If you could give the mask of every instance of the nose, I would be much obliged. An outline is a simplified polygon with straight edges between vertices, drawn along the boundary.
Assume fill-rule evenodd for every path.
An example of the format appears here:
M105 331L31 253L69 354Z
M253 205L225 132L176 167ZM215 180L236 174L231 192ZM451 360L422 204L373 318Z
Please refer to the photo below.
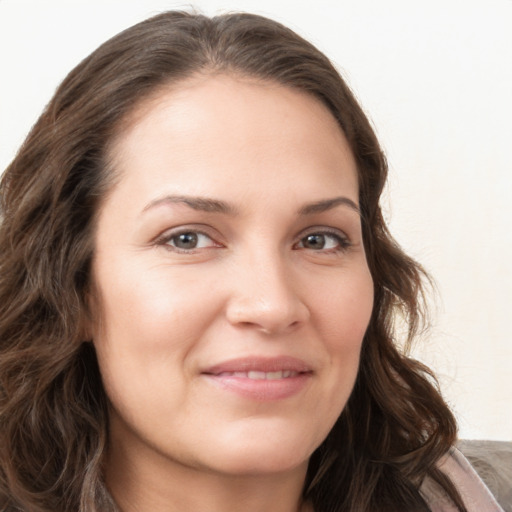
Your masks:
M277 257L258 257L254 255L234 270L232 292L228 301L226 315L229 322L234 326L252 328L266 334L286 333L297 328L308 320L310 316L310 310L305 302L298 292L298 284L294 279L290 266Z

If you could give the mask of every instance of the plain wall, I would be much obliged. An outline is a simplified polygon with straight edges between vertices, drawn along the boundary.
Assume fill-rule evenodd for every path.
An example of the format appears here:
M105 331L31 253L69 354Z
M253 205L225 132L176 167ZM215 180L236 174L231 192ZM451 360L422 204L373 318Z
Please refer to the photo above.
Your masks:
M437 284L431 331L418 342L414 354L436 370L445 396L454 409L460 422L461 437L512 440L512 344L509 340L512 303L512 47L512 0L437 0L426 2L352 0L318 0L300 3L296 0L198 1L192 4L169 1L110 1L0 0L0 170L5 168L56 87L70 69L104 40L135 22L166 9L195 7L207 14L237 10L245 10L267 15L287 24L319 46L337 64L371 118L390 160L391 177L383 203L393 233L404 248L427 267Z

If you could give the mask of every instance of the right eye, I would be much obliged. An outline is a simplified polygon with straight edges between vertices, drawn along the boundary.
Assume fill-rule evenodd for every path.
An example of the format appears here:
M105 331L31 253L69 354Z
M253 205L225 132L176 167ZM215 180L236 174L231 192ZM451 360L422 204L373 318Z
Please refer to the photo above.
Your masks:
M198 231L188 230L175 233L171 233L162 238L160 242L162 245L169 246L179 251L190 251L212 247L218 247L220 246L207 235Z

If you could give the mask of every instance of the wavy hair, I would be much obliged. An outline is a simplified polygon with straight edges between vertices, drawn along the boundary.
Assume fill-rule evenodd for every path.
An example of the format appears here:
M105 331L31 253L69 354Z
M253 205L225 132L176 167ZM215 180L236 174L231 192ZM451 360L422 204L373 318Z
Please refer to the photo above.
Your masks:
M387 163L368 119L333 65L318 49L281 24L256 15L230 14L211 18L183 12L166 12L129 28L99 47L66 77L1 179L0 271L0 507L1 511L60 512L112 512L117 509L104 484L102 466L108 446L108 405L92 344L84 339L83 326L89 315L87 304L96 214L102 200L116 182L107 160L108 147L134 107L168 84L176 85L195 74L229 73L258 78L306 92L321 100L337 120L350 145L358 166L363 236L375 290L373 314L363 343L360 367L353 394L330 434L310 459L303 497L311 501L316 512L415 511L430 510L418 489L425 478L433 479L450 497L460 511L466 510L453 484L435 466L456 440L455 420L440 395L431 371L398 350L394 325L398 314L406 320L410 342L421 324L423 269L400 249L389 234L379 206L379 198L386 180Z

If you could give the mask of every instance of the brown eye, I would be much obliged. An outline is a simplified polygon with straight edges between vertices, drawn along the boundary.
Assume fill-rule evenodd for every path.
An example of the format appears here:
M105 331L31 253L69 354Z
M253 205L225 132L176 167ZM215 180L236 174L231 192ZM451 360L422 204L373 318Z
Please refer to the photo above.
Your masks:
M183 231L178 233L172 234L172 233L163 240L164 244L181 251L189 251L212 247L216 247L219 245L206 234L195 231Z
M302 247L310 249L324 249L326 244L326 237L321 234L312 234L302 239Z
M191 232L187 233L182 233L171 238L172 245L178 248L183 249L193 249L197 247L198 241L198 234Z
M306 249L316 251L327 251L335 252L344 250L350 246L350 242L347 238L335 233L325 232L318 232L314 233L311 233L303 237L299 242L296 247L302 249Z

